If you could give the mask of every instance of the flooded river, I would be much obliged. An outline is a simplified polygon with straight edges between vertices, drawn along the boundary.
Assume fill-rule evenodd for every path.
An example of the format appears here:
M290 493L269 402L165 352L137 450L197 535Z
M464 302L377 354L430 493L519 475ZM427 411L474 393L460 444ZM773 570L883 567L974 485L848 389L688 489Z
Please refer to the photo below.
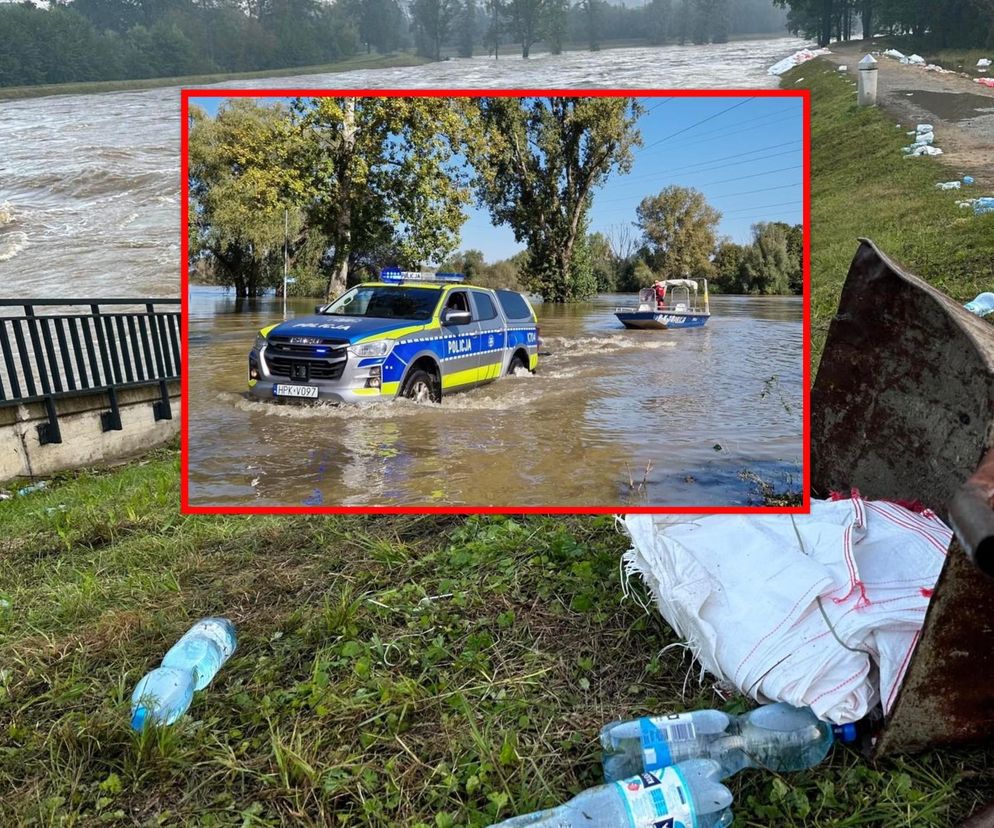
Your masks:
M258 328L282 319L281 299L267 298L241 303L221 289L192 287L190 309L189 494L194 505L532 505L714 505L759 503L755 474L783 489L801 489L802 359L802 306L800 298L712 297L712 318L705 328L676 331L626 331L612 315L613 308L631 298L604 294L590 303L567 306L537 305L542 341L539 371L446 397L440 406L419 406L404 399L356 407L279 405L248 398L246 391L247 354ZM300 301L290 313L309 313L314 301Z
M176 87L144 91L47 97L15 101L0 100L0 273L5 295L36 298L175 296L178 290L179 101ZM774 87L778 80L765 72L768 66L805 44L801 39L788 37L729 43L712 47L676 46L573 52L558 56L538 55L526 61L509 55L497 61L483 57L412 67L229 82L225 86L264 88L426 88L584 88Z

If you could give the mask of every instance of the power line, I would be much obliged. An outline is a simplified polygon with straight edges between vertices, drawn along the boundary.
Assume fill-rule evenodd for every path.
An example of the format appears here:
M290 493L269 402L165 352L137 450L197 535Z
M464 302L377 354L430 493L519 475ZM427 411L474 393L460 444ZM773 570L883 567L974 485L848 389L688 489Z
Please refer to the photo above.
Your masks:
M800 143L797 139L777 144L771 145L753 150L722 157L710 159L709 160L660 171L661 172L671 172L682 171L696 167L709 165L715 162L735 159L772 149L775 149Z
M773 204L761 205L753 205L749 207L735 210L723 211L722 216L755 210L784 206L791 206L802 205L803 201L794 201L782 202Z
M702 182L693 184L695 188L726 183L774 174L779 172L796 171L800 172L800 168L796 165L792 165L787 167L770 170L757 173L714 181ZM622 196L622 197L607 199L598 199L596 203L601 204L612 203L631 200L631 196ZM641 185L645 183L643 180L639 182L632 182Z
M662 138L643 148L648 149L693 129L702 124L714 119L747 103L755 99L754 97L750 97L724 109L686 127Z

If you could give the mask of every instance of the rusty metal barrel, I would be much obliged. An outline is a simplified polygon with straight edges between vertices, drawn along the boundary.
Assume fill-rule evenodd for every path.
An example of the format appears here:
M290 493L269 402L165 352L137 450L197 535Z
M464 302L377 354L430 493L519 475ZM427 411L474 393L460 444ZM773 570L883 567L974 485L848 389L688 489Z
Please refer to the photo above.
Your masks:
M989 743L994 739L994 448L994 327L924 281L906 272L868 240L861 240L845 282L811 394L811 480L814 497L857 488L865 498L919 500L951 524L956 534L925 617L922 634L898 697L872 750L873 756L914 752L938 746Z

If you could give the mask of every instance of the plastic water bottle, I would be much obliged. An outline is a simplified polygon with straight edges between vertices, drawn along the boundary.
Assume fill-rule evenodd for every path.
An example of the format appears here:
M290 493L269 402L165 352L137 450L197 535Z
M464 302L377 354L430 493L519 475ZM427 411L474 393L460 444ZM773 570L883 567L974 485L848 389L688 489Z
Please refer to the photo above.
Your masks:
M747 767L759 767L779 772L809 768L823 761L835 740L850 742L856 739L856 725L835 726L819 720L809 708L795 708L782 702L760 707L741 716L731 715L718 710L706 710L612 723L602 728L601 739L605 780L612 781L643 772L655 772L664 767L691 759L712 759L720 764L722 780Z
M171 725L188 709L195 691L205 688L236 649L237 639L234 626L225 618L206 618L199 621L178 640L166 654L159 667L146 674L137 684L131 699L132 710L131 727L140 731L150 719L161 725Z
M636 828L653 828L657 826L684 826L688 828L723 828L732 824L732 793L719 781L720 767L716 762L708 760L693 760L655 772L634 775L630 778L588 789L564 804L552 809L518 816L490 828Z
M983 292L970 302L967 303L963 306L970 312L982 317L986 316L994 311L994 293L988 292Z

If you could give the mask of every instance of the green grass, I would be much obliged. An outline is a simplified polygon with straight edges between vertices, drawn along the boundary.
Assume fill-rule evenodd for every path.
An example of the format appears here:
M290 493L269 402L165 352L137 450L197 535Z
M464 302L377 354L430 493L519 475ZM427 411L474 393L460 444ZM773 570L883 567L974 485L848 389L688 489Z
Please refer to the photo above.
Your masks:
M178 457L173 450L120 469L65 476L45 491L0 503L0 596L10 602L0 625L0 825L397 826L473 826L559 802L598 781L597 730L613 718L707 706L742 710L742 699L723 703L678 649L660 653L675 638L659 616L622 597L617 558L627 545L609 517L300 517L183 516L178 513ZM738 826L948 826L994 794L994 753L943 751L869 767L853 753L839 748L823 767L786 777L748 770L732 780ZM236 653L176 726L138 737L128 727L128 700L133 686L195 619L221 612L236 622L241 640Z
M975 216L972 211L957 207L955 202L966 197L994 194L978 187L957 191L936 190L934 184L974 172L955 169L935 158L905 158L900 149L911 141L905 133L914 125L895 126L895 118L874 108L857 108L855 87L827 61L817 60L799 66L783 76L781 87L812 89L811 206L812 360L817 365L831 318L835 313L840 291L860 237L871 238L887 254L952 297L965 301L994 286L994 215ZM937 136L937 146L942 144L941 129Z
M260 78L276 78L301 75L345 72L350 71L419 65L430 61L410 53L359 55L336 63L262 70L242 73L220 73L156 78L7 87L0 87L0 99L21 99L55 95L78 94L94 94L108 92L149 89L170 86L194 87L231 80L242 80Z

